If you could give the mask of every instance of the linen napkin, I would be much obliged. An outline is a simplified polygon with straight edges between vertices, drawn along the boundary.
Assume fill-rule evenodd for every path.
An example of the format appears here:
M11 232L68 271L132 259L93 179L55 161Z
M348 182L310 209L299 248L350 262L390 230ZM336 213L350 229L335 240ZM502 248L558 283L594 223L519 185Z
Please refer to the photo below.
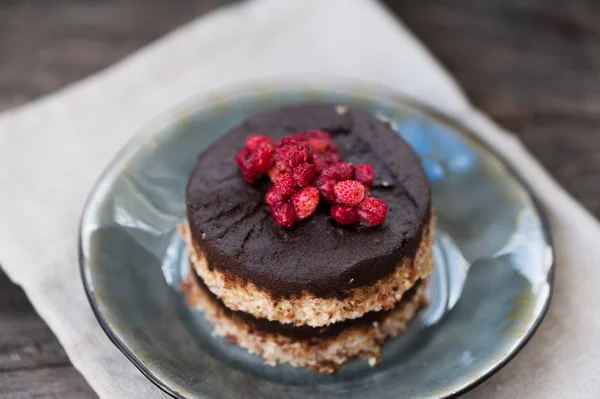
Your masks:
M557 277L553 303L542 326L524 350L500 372L466 396L507 398L524 397L600 397L600 294L600 224L558 186L513 136L503 131L470 105L454 81L408 31L377 2L366 0L258 0L223 8L183 27L106 70L43 99L0 115L0 263L12 280L23 287L37 311L55 333L75 366L101 398L149 398L165 397L110 342L94 318L80 282L77 253L78 222L86 197L102 170L121 147L145 123L188 98L239 82L314 75L351 78L384 85L418 99L465 124L493 146L518 169L540 197L548 212L556 248Z

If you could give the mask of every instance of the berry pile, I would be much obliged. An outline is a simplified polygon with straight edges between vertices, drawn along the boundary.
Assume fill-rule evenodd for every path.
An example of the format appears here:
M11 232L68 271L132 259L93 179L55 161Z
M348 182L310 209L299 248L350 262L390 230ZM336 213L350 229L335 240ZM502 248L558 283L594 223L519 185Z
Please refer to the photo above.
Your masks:
M340 225L348 226L360 221L369 226L377 226L384 222L387 212L387 204L382 200L371 196L370 188L373 184L374 178L373 168L368 164L357 165L347 162L343 162L328 132L320 130L307 131L273 142L268 136L254 135L247 138L245 145L236 156L236 162L244 179L250 183L267 173L273 184L267 193L265 198L274 221L278 226L287 227L310 216L316 209L321 199L331 206L330 211L331 217Z

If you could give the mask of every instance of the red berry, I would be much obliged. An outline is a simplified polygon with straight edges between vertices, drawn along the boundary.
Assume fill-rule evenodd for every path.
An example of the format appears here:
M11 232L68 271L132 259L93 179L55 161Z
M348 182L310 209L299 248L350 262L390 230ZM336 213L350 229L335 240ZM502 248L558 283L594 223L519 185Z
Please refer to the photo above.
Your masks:
M315 169L315 174L319 174L326 167L326 163L322 157L322 156L315 154L313 154L313 156L312 163Z
M365 185L369 187L373 185L374 177L374 172L372 166L368 164L362 164L356 166L355 171L355 179Z
M274 148L271 142L261 142L253 153L251 157L251 161L253 166L257 171L261 175L267 172L273 166L274 162Z
M291 144L276 148L275 167L281 171L291 171L296 166L303 163L312 161L312 153L306 144Z
M335 166L340 176L340 180L354 180L355 168L354 164L347 162L341 162Z
M273 188L280 196L284 197L288 197L292 195L296 190L296 186L294 182L293 177L291 173L286 172L284 173L280 173L274 181Z
M318 187L320 194L324 201L325 201L329 204L333 204L336 202L335 189L336 182L332 180L328 180L323 183L319 186Z
M275 175L285 172L291 172L292 170L293 169L289 167L286 161L279 159L277 160L276 158L275 164L273 169L276 169L277 173L275 173Z
M355 205L359 204L364 198L364 186L359 182L355 180L345 180L338 182L335 186L335 194L338 200L344 204Z
M271 205L271 204L284 201L287 197L282 195L274 188L276 187L272 186L271 187L266 194L265 199L267 203Z
M328 147L328 143L325 139L313 137L309 137L307 143L307 144L311 149L313 152L318 153L324 153L327 151Z
M238 152L236 156L236 162L244 178L248 182L252 182L268 171L274 165L274 148L270 139L265 136L257 136L249 136L246 142L247 145Z
M311 181L315 174L315 169L313 165L308 163L302 163L294 168L293 173L293 178L295 182L299 187L303 187L308 185Z
M356 206L342 205L332 205L330 213L332 217L338 224L345 226L355 224L358 220L358 212Z
M331 206L330 212L333 219L340 225L348 226L359 221L373 227L384 222L387 212L387 206L384 201L371 197L371 191L369 187L373 185L374 177L373 169L369 164L355 165L349 162L343 162L329 133L322 130L313 130L306 132L301 132L274 142L269 137L262 135L253 135L246 138L245 147L238 152L235 160L245 180L251 183L267 172L273 184L264 197L269 206L269 210L276 224L282 227L288 227L314 213L321 198Z
M293 205L289 202L278 202L270 205L269 210L273 219L278 226L283 227L288 227L292 226L295 221L296 217Z
M277 177L281 172L276 166L267 171L268 177L269 175L270 180L274 182Z
M289 165L288 161L290 157L290 153L294 151L294 145L285 145L287 146L276 147L276 152L275 157L276 167L281 170L289 169Z
M376 226L382 224L385 220L387 213L387 204L382 200L378 198L372 197L368 197L363 200L358 206L358 213L360 221L370 226Z
M268 137L263 135L252 135L247 138L245 144L246 147L253 151L261 144L266 142L272 144L272 140Z
M296 134L294 137L298 142L303 142L307 140L308 138L306 134L301 132L297 133Z
M325 168L321 173L318 179L322 181L322 182L332 180L332 181L336 181L341 180L341 176L337 168L333 166L332 166Z
M335 164L340 162L341 161L341 157L340 156L337 152L332 152L336 150L335 149L331 152L327 152L325 155L325 161L329 164Z
M294 167L303 163L308 162L309 158L310 151L307 145L301 144L292 147L292 150L287 153L287 161L289 166Z
M328 151L335 152L336 150L335 144L333 142L329 133L325 131L321 130L313 130L307 132L306 135L308 138L308 143L311 148L316 152L323 153Z
M280 147L284 147L290 145L295 145L297 144L297 140L295 138L291 137L285 137L280 140L274 142L274 146L277 148Z
M319 200L319 191L315 187L309 186L301 189L293 195L292 200L293 205L297 220L302 220L306 218L312 214L316 210Z
M333 153L337 154L337 147L333 141L333 140L330 139L328 142L328 151L329 153ZM338 153L338 157L341 162L341 158Z
M237 164L244 179L245 180L250 183L254 182L260 176L260 172L256 170L252 162L252 152L248 148L244 147L236 154L235 160Z
M364 194L365 198L373 196L372 195L371 190L368 186L364 186Z

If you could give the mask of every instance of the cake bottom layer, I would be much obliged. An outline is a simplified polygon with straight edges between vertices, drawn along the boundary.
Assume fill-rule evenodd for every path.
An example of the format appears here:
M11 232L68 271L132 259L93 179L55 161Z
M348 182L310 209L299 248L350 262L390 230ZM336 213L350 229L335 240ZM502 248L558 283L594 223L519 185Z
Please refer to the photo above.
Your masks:
M253 318L250 314L240 318L240 312L235 312L225 307L223 303L208 290L201 279L197 277L192 269L188 280L183 287L188 305L202 311L209 322L213 325L215 334L246 349L251 353L260 355L266 364L275 366L279 363L287 363L295 367L305 367L326 374L332 374L345 362L358 356L366 358L371 366L375 366L380 360L380 348L386 338L395 336L405 331L407 325L419 309L426 305L425 292L425 281L418 282L410 294L405 296L394 308L388 311L378 312L377 321L361 323L360 319L354 320L344 328L330 333L335 324L328 326L329 331L322 328L314 328L316 334L309 338L305 330L312 327L303 326L302 339L293 338L294 334L290 334L290 326L282 333L260 328L261 323L278 323Z

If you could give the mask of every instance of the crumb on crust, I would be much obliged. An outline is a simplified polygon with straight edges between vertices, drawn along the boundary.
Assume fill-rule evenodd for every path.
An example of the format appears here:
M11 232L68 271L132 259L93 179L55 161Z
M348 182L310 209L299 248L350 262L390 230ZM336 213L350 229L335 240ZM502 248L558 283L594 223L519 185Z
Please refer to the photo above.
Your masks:
M344 362L359 356L364 357L372 368L380 362L380 347L388 337L395 336L405 331L408 324L418 310L426 305L425 292L426 284L420 284L411 300L399 303L381 322L375 322L369 325L353 326L335 336L309 341L296 340L276 333L260 331L253 329L241 319L229 317L218 304L211 300L192 276L183 286L188 305L202 311L209 322L213 325L215 334L224 338L227 342L234 343L252 353L261 356L267 365L274 366L280 363L287 363L295 367L305 367L324 374L333 374Z

